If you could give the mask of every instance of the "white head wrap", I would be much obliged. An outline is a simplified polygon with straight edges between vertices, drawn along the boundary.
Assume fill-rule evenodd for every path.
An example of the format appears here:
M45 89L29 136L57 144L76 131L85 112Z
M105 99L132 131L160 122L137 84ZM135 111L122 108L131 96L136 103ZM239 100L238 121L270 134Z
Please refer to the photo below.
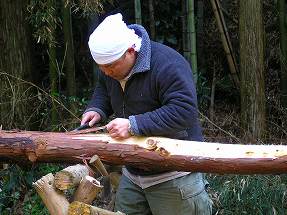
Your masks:
M125 52L128 48L133 47L136 51L140 51L141 42L141 38L137 35L135 33L133 29L129 29L125 23L122 19L122 14L120 13L106 17L102 23L98 26L90 36L88 44L93 58L97 64L108 64L113 62L119 59Z

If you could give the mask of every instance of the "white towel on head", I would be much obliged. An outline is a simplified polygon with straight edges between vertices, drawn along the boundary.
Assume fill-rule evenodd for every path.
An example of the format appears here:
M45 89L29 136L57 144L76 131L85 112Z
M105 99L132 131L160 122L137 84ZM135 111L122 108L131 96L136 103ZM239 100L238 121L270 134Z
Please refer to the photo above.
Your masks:
M94 31L90 36L88 44L93 58L97 64L108 64L113 62L117 60L125 53L128 48L133 47L136 51L140 51L141 42L141 38L137 35L135 33L133 29L129 29L125 23L122 19L122 14L120 13L106 17L103 21Z

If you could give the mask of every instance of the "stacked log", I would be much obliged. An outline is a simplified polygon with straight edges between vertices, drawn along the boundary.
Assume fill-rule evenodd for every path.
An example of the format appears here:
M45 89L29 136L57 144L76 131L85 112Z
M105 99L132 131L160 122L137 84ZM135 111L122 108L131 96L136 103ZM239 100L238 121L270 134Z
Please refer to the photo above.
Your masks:
M103 187L99 181L90 175L89 166L78 164L73 166L70 166L56 173L54 178L52 173L47 174L33 184L33 186L36 190L40 196L47 208L51 215L87 215L91 214L106 215L124 215L120 212L115 213L108 210L97 207L91 205L98 195L101 191L102 193ZM110 180L109 174L98 157L96 156L94 157L98 159L96 163L94 159L89 163L92 163L96 169L100 169L105 175ZM71 205L64 193L67 189L76 188L71 199ZM109 210L113 210L113 207L109 206ZM112 186L116 187L117 185Z

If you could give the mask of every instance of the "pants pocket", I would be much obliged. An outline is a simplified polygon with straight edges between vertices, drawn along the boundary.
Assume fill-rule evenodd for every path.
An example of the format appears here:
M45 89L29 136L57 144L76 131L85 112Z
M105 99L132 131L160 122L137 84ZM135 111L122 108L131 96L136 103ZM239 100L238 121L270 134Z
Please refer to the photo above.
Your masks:
M190 211L192 215L211 215L212 213L212 201L209 197L205 189L205 184L203 180L194 183L185 185L180 188L181 196L186 206L191 208L192 209L188 211ZM187 213L181 213L184 214L189 214Z
M181 187L180 186L180 191L182 199L187 199L198 195L205 190L205 186L202 180L198 181L197 181L191 184L187 184Z

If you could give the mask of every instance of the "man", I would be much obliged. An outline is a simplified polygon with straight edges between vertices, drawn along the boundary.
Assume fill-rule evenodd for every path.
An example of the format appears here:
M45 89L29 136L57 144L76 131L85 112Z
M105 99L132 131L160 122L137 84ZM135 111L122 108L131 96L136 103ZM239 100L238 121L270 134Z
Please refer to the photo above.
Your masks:
M116 118L107 124L107 129L111 137L123 139L133 135L146 136L162 136L177 139L203 141L197 113L197 101L195 88L193 82L191 69L187 61L176 51L164 45L151 41L145 29L139 25L127 25L123 22L121 13L107 17L95 30L89 37L89 47L93 58L101 70L100 77L93 96L83 116L81 124L87 123L91 126L100 121L104 122L110 115L114 114ZM123 169L123 175L116 195L115 210L131 215L142 215L149 214L158 215L211 214L212 203L205 190L205 182L201 173L195 173L171 171L146 171L137 167L127 165Z

